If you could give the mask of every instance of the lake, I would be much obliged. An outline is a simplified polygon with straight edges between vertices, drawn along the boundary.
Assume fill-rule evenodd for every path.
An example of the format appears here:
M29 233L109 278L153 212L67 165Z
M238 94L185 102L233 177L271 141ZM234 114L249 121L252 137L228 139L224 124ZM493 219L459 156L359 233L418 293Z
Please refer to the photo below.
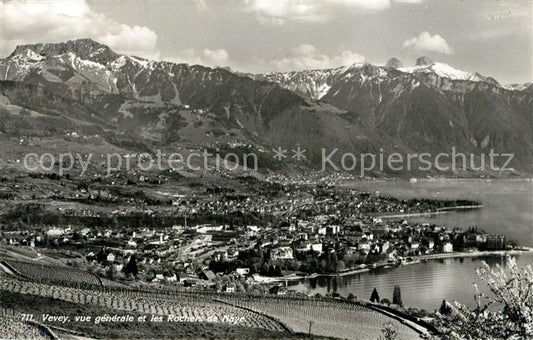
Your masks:
M403 181L352 182L344 185L374 193L378 190L381 195L388 195L399 198L469 199L478 201L484 206L480 209L456 212L428 217L418 217L408 219L414 222L425 222L452 227L458 226L464 229L470 226L475 226L488 232L504 234L510 239L518 240L520 245L533 246L533 182L529 180L419 180L415 183ZM322 277L291 283L291 288L308 294L337 292L345 296L351 293L361 298L368 299L375 286L381 298L392 300L393 285L400 285L404 305L433 310L439 307L443 299L460 301L473 307L474 299L473 282L481 282L475 271L483 259L490 265L506 265L506 259L500 255L481 258L474 258L435 260L399 267L378 270L341 277ZM533 264L533 254L516 256L519 265Z
M378 190L381 195L388 195L399 198L465 199L476 200L484 206L480 209L463 211L429 217L408 218L414 222L425 222L452 227L458 226L464 228L475 226L488 232L504 234L509 239L518 240L520 245L533 246L533 181L528 179L506 180L418 180L417 184L404 181L350 182L347 186L374 193Z
M289 282L290 288L311 295L318 293L323 294L336 292L344 296L351 293L362 299L369 299L372 291L376 287L381 299L386 298L392 301L393 287L398 284L401 288L402 303L408 307L415 307L431 311L438 309L443 299L450 301L456 300L472 307L475 305L473 283L478 281L478 286L482 291L487 292L484 285L477 275L475 269L481 266L483 260L491 266L498 264L505 267L507 263L506 258L501 256L459 258L437 260L432 260L420 263L386 269L379 269L368 272L338 277L320 277L297 282ZM533 264L533 254L529 254L513 256L520 267L529 264Z

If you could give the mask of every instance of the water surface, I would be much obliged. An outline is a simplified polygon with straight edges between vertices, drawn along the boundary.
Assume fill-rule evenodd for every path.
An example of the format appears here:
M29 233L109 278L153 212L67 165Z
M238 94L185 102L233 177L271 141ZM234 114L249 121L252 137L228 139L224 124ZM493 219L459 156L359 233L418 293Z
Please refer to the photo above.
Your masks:
M464 228L475 226L488 232L504 234L509 239L517 240L520 245L533 246L533 181L529 180L441 180L418 180L417 184L404 181L351 182L345 185L371 192L378 192L398 198L466 199L475 200L482 204L483 208L475 210L470 210L429 217L420 217L408 218L414 222L425 222L452 227L458 226Z
M473 307L475 304L473 283L477 281L479 289L488 294L486 287L479 278L475 269L481 266L483 260L491 266L499 265L506 267L507 263L506 258L501 256L492 256L479 258L459 258L429 261L405 266L382 269L340 277L321 277L290 283L290 288L310 295L331 293L335 292L345 296L351 293L363 299L369 299L372 291L376 287L381 299L386 298L392 301L393 287L398 284L401 288L402 301L404 305L433 311L439 307L443 299L451 301L456 300ZM519 266L533 265L533 253L524 255L514 256Z
M408 218L414 222L425 222L452 227L458 226L464 229L474 225L487 232L505 234L507 238L517 240L520 245L533 246L533 180L417 180L419 182L399 181L352 182L345 186L401 198L464 199L476 200L484 206L480 209L456 212L428 217ZM436 260L400 267L384 269L341 277L323 277L291 283L291 288L309 294L338 292L345 296L351 293L367 300L375 286L381 298L392 300L392 293L394 285L400 285L404 305L417 307L432 311L439 307L443 299L459 301L474 306L474 290L472 284L481 281L474 270L481 265L482 260L493 266L497 264L506 265L505 257L491 256L492 257ZM519 265L533 264L533 253L516 257ZM479 283L480 288L485 286Z

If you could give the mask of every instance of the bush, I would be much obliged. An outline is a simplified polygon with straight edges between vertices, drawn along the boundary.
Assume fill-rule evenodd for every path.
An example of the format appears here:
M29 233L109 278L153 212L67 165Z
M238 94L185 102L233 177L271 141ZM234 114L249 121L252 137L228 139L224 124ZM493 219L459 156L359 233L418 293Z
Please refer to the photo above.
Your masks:
M399 339L398 333L396 329L394 328L393 324L389 322L390 323L385 324L383 329L382 330L382 335L377 339L380 340L395 340Z
M391 301L385 298L383 299L381 299L380 303L388 306L391 304Z
M533 271L530 266L521 269L517 266L515 260L509 257L507 262L510 274L506 274L503 268L498 265L492 270L485 262L482 267L477 269L477 273L490 290L493 296L489 296L480 292L474 283L476 292L474 296L477 306L473 311L466 306L457 302L449 305L451 309L449 316L441 316L443 332L452 338L467 339L492 339L496 338L515 339L530 339L533 332L533 296L532 292L533 282ZM489 310L490 305L501 304L502 308Z

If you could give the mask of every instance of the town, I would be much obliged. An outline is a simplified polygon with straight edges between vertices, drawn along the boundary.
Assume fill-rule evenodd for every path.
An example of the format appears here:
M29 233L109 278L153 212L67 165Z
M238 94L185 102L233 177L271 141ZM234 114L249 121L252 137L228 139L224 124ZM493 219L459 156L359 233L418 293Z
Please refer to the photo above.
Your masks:
M166 176L150 177L146 174L134 179L117 174L108 184L99 180L75 185L68 199L64 196L51 201L34 198L31 204L14 206L3 214L0 235L0 243L10 248L29 247L40 253L63 258L67 265L88 271L109 280L150 284L178 285L227 292L249 292L270 290L280 295L287 292L276 284L285 280L302 278L311 275L352 273L382 267L405 265L436 257L464 253L505 250L516 248L517 243L500 235L485 233L474 226L465 230L424 223L414 223L398 216L409 214L427 214L444 213L457 206L477 208L478 203L469 201L436 201L424 199L401 200L386 196L328 184L323 178L318 184L273 175L265 180L245 175L220 182L211 179L186 183L195 190L176 195L165 195L159 185L169 185ZM150 191L124 192L124 186L144 182L151 183ZM57 178L66 188L73 179ZM31 173L32 180L40 176ZM107 185L103 191L99 185Z

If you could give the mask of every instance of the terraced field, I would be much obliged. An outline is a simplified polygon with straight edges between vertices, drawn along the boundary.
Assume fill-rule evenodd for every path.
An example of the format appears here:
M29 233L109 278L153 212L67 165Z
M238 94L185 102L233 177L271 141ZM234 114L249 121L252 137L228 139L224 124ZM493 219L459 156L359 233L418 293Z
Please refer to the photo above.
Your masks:
M21 280L7 276L0 278L0 290L16 293L60 300L81 305L92 305L115 310L129 311L141 314L162 315L166 322L168 315L178 319L195 320L199 323L214 319L223 320L229 317L237 321L236 326L252 329L259 329L276 332L284 332L288 330L294 333L307 334L310 330L313 335L349 339L377 339L382 333L382 329L387 323L391 323L398 333L400 339L419 339L419 334L405 324L384 314L361 305L336 300L258 296L235 294L222 294L187 291L134 290L92 285L93 290L83 286L70 285L66 287L52 284L59 281L74 283L83 281L83 275L88 275L95 282L99 282L97 277L89 273L71 270L62 273L57 267L47 267L25 262L9 260L8 264L25 276L36 279L31 281ZM45 279L39 282L35 281L40 277ZM40 282L53 282L51 284Z
M15 270L19 274L23 276L40 282L55 283L83 284L86 285L101 285L101 280L95 275L91 273L73 268L44 265L36 262L28 262L10 259L3 260L3 262Z
M14 279L0 280L0 289L11 292L51 298L81 304L91 304L118 310L133 311L144 314L152 314L157 315L193 318L203 320L217 318L221 321L228 316L240 321L235 325L251 328L259 328L274 331L284 331L283 325L259 313L212 300L208 298L202 298L186 294L169 295L145 292L120 291L114 292L106 292L63 287L32 282L27 282Z
M295 332L308 333L311 325L311 333L318 336L333 337L347 339L376 339L382 334L381 330L389 321L397 331L400 339L420 339L418 333L398 321L383 314L359 305L339 301L286 298L275 298L245 297L236 297L220 298L224 301L233 305L239 306L268 315L282 322Z
M38 340L50 339L50 337L44 334L40 331L38 327L21 322L18 317L5 317L0 315L0 339L40 339Z

